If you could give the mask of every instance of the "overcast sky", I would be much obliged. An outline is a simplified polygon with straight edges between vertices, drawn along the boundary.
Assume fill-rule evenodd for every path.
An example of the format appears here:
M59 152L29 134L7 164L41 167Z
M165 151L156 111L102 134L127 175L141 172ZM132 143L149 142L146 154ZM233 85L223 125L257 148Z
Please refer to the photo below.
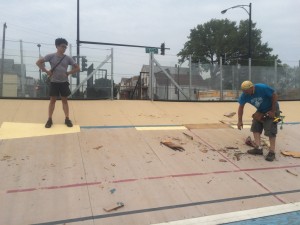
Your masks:
M224 9L237 5L249 5L249 1L239 0L128 0L80 0L80 40L87 41L117 43L159 47L163 41L170 50L166 52L166 56L157 55L157 58L169 66L174 64L177 53L182 49L184 44L187 40L191 30L199 24L203 24L213 19L227 19L238 22L249 18L248 14L241 8L231 9L225 14L219 13ZM8 52L12 40L19 40L32 43L32 54L37 51L36 43L43 43L41 49L42 55L55 51L54 39L58 37L64 37L73 45L72 54L76 55L77 22L77 0L0 0L0 14L1 32L5 21L7 23L6 36ZM291 65L297 65L300 58L300 0L252 0L252 21L256 24L256 28L262 30L262 42L268 42L269 47L273 48L273 54L278 54L280 59L284 62ZM143 49L107 46L82 45L81 52L86 55L91 54L96 58L99 52L103 55L111 54L107 49L114 48L115 59L118 63L117 73L124 74L134 73L138 74L142 64L149 64L148 56ZM97 48L92 54L87 51ZM0 38L2 43L2 32Z

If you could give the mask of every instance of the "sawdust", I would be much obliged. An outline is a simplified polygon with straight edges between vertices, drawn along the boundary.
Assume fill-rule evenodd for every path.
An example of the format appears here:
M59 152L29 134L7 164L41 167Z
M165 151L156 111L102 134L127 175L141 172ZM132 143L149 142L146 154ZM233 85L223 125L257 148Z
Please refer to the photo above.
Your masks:
M8 155L4 155L2 158L1 160L0 158L0 161L3 161L10 160L12 157Z

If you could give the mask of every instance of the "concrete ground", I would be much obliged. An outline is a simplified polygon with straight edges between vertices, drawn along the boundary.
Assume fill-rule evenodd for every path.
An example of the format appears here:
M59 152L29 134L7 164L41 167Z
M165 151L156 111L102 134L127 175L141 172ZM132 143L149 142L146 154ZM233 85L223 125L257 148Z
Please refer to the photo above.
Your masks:
M224 114L237 111L238 104L233 102L199 102L195 103L175 102L129 101L69 101L70 109L70 118L74 124L74 128L69 128L64 125L64 117L60 100L57 103L53 118L54 126L50 129L43 128L47 118L48 101L38 100L9 100L1 99L0 104L0 169L1 173L0 194L0 224L10 225L29 224L106 224L156 224L266 207L283 205L300 202L300 159L282 155L280 151L291 151L300 152L300 134L299 101L280 102L285 120L282 129L278 129L276 161L272 162L265 161L263 156L252 156L244 153L251 147L245 145L245 139L251 135L249 126L254 107L246 105L244 116L244 130L234 129L238 115L228 118ZM165 140L182 147L185 151L176 151L162 144ZM268 141L264 138L266 145L263 153L266 154ZM113 207L118 209L106 212Z

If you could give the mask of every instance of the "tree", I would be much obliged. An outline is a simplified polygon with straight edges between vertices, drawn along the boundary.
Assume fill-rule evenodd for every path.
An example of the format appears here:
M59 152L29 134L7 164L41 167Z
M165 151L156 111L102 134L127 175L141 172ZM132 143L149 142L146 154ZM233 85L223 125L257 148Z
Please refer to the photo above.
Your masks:
M223 61L223 64L230 65L236 64L237 60L239 60L239 64L244 65L248 65L248 39L249 25L248 20L241 21L238 27L235 22L229 21L228 19L222 20L212 19L212 20L202 25L198 25L196 28L192 29L188 41L184 44L184 48L177 54L180 58L179 62L184 62L191 54L192 58L192 63L196 63L207 64L206 68L205 66L206 71L210 71L211 83L215 83L217 77L219 73L220 56L227 61ZM252 66L259 65L261 66L274 65L274 60L279 57L271 54L272 48L268 47L268 43L262 43L261 38L262 31L255 28L256 24L252 22L251 46L252 44Z

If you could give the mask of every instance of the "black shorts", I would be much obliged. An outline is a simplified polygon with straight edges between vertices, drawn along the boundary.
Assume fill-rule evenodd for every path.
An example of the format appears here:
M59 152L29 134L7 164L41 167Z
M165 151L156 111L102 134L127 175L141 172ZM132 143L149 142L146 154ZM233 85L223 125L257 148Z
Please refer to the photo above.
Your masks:
M49 95L52 96L58 97L59 96L64 97L68 97L71 93L69 86L69 82L64 82L60 83L56 82L51 82L50 85Z

